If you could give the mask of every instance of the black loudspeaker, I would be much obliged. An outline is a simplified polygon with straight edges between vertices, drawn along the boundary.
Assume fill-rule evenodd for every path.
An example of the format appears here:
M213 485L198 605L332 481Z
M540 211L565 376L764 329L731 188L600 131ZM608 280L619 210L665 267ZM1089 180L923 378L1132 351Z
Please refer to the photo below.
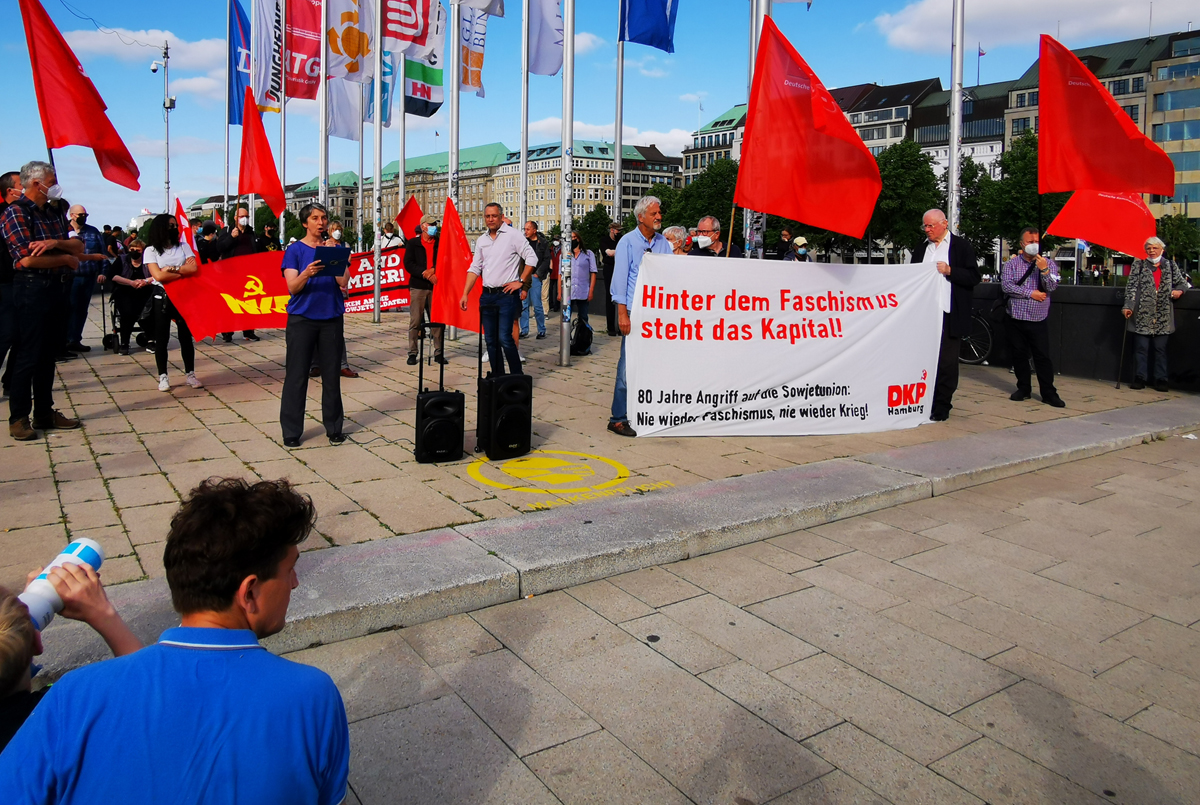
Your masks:
M424 390L423 383L424 351L425 333L422 329L418 389L416 404L415 438L414 455L417 462L424 463L455 461L463 456L465 420L465 395L461 392L444 390L444 364L440 364L439 391ZM431 328L431 324L426 324L425 329Z
M485 452L490 460L503 460L527 454L531 451L532 407L532 377L528 375L503 375L478 378L478 396L479 404L476 437L476 452ZM479 371L482 376L482 345L483 337L481 333L480 340Z

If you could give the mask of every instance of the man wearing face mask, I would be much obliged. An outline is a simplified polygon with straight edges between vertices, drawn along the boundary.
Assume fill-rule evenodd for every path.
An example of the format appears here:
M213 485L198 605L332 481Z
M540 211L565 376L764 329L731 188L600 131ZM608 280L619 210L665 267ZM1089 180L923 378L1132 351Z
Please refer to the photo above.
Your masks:
M248 208L239 206L236 211L233 222L225 229L221 230L215 241L215 255L217 260L249 255L256 253L256 236L250 221ZM243 338L248 341L260 341L253 329L243 331ZM225 332L221 334L225 343L232 343L233 332Z
M87 223L88 213L82 205L73 205L68 212L71 228L70 236L81 240L84 244L84 253L80 257L80 266L76 273L69 294L67 342L65 348L69 352L88 352L91 348L80 343L96 281L104 282L104 277L101 273L105 266L105 251L104 236L96 227Z
M802 236L797 236L789 245L788 251L783 258L785 261L808 262L813 262L808 249L807 239Z
M10 434L15 440L28 441L38 438L34 428L78 428L80 423L55 410L53 404L54 362L58 341L65 329L66 297L85 246L81 240L69 238L68 220L57 205L49 203L62 197L54 168L46 162L32 161L23 166L19 175L24 194L7 208L0 219L0 228L15 269L13 281L14 322L9 407Z
M785 227L781 231L780 240L771 246L766 247L764 254L765 259L779 260L782 261L788 259L788 253L792 251L792 233L790 228Z
M1050 306L1049 294L1057 287L1060 277L1059 269L1053 260L1040 254L1040 234L1036 228L1027 227L1021 231L1019 242L1020 250L1005 263L1001 271L1001 286L1006 298L1005 328L1009 342L1017 388L1009 397L1014 401L1031 399L1031 375L1029 365L1031 355L1036 369L1042 402L1057 408L1066 407L1055 389L1053 368L1049 352L1049 330L1047 318Z
M741 248L734 244L724 244L721 239L721 225L718 219L712 216L704 216L698 223L696 236L693 241L691 254L695 256L712 256L738 258L744 257Z
M538 229L536 222L529 220L524 224L524 233L526 238L537 257L537 267L531 279L532 283L527 295L523 301L520 319L520 337L529 336L529 326L530 308L533 308L537 329L536 339L543 339L547 337L545 317L548 302L543 292L543 286L550 272L552 249L550 242Z
M433 214L424 214L413 240L407 241L404 257L404 268L409 277L410 301L410 320L408 334L408 365L416 365L418 361L418 349L423 325L427 317L431 317L431 304L434 285L437 281L436 268L439 242L437 220ZM434 340L434 359L440 364L447 363L444 354L444 326L431 329Z

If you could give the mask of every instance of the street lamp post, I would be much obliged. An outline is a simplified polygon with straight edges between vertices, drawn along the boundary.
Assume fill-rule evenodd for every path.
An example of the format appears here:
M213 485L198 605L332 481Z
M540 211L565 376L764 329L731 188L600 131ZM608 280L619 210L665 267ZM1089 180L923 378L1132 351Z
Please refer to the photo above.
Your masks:
M165 139L164 140L164 211L170 214L170 175L169 114L175 108L176 102L175 97L169 95L169 43L165 41L162 50L162 59L153 61L151 65L151 72L156 74L161 67L164 80L164 98L163 102Z

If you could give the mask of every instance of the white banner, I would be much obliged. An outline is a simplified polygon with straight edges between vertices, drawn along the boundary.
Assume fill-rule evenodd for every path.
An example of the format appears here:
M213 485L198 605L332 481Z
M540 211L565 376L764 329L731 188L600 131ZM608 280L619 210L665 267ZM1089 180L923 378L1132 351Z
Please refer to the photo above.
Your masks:
M252 79L253 94L260 112L280 112L282 107L283 87L282 46L282 3L278 0L252 0L254 18L254 67Z
M631 317L633 329L626 341L629 420L639 436L759 436L860 433L915 427L929 420L942 323L940 292L947 281L930 265L859 265L753 262L715 258L646 254L641 264Z
M328 136L350 140L359 141L361 137L364 111L364 85L355 82L339 79L329 79L326 84L328 96Z
M350 81L364 83L369 82L374 73L374 55L376 46L375 17L375 0L329 0L328 16L329 28L326 32L327 75L332 78L342 78Z
M561 68L563 63L564 25L562 17L560 0L532 0L529 24L530 54L529 73L543 75L556 75Z
M461 23L459 43L461 51L461 76L460 91L474 91L478 97L485 97L485 91L482 82L482 70L484 59L488 14L465 6L461 10Z

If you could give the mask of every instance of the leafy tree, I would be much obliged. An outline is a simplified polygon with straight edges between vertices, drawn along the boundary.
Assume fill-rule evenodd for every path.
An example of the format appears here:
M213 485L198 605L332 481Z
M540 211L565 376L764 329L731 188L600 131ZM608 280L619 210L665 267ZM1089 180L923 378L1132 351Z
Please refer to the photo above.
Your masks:
M1038 137L1031 130L1013 140L1011 146L996 160L1002 177L984 185L981 200L981 207L984 218L995 233L1012 243L1017 242L1020 230L1029 225L1043 230L1057 215L1069 197L1068 193L1045 194L1039 198L1038 187ZM1043 237L1042 242L1049 248L1055 248L1064 241L1060 238Z
M1200 229L1195 221L1178 212L1178 214L1161 217L1157 223L1157 236L1166 243L1165 253L1171 259L1179 263L1183 267L1186 261L1195 261L1200 255Z
M960 170L959 233L972 244L978 257L985 260L985 265L991 264L986 259L995 252L995 239L1001 235L986 216L984 209L984 198L990 190L989 185L993 181L985 168L968 156L964 158Z
M933 169L933 158L921 152L920 147L914 140L904 140L885 149L876 157L882 181L882 188L868 229L870 238L889 241L898 249L916 250L925 239L920 226L923 214L938 205L942 197L937 176Z
M594 250L598 248L600 237L606 233L611 220L604 205L598 203L577 223L575 227L585 248Z
M663 227L678 225L688 228L695 227L700 218L709 215L716 217L721 223L723 240L729 239L739 246L744 243L742 210L736 209L731 223L729 213L732 207L738 172L738 164L731 160L719 159L710 165L685 187L675 188L656 184L650 192L662 200ZM636 224L631 215L626 218L626 231Z

